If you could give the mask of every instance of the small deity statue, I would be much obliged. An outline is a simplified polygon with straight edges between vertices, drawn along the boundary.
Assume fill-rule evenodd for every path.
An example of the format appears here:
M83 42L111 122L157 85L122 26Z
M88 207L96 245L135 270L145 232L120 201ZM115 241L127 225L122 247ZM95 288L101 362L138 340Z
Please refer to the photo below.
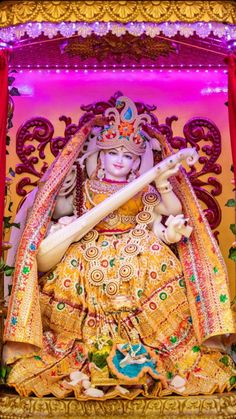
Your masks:
M111 397L111 393L131 398L143 392L141 384L145 379L146 392L153 397L175 393L187 395L204 394L231 389L236 381L236 372L230 355L231 345L234 341L235 323L231 309L225 267L217 245L195 195L180 162L194 156L196 152L189 148L173 154L162 135L153 128L149 114L139 114L133 100L123 96L118 99L115 107L107 109L103 117L94 119L83 126L67 144L49 171L45 174L39 187L20 242L16 260L16 266L5 331L4 360L12 367L7 380L23 397L33 393L40 397L51 394L62 398L72 393L79 399ZM162 154L162 161L154 167L153 150ZM96 374L96 389L93 385L92 374Z

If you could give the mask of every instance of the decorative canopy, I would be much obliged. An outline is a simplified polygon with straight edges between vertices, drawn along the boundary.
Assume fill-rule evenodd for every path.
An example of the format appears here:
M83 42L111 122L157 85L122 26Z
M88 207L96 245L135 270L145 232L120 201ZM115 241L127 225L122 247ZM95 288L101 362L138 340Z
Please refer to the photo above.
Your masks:
M236 37L236 6L234 1L121 1L115 2L103 1L3 1L0 5L0 47L10 47L13 51L10 65L14 67L39 68L54 68L94 66L111 66L115 65L155 67L211 67L224 66L224 57L235 48L234 41Z

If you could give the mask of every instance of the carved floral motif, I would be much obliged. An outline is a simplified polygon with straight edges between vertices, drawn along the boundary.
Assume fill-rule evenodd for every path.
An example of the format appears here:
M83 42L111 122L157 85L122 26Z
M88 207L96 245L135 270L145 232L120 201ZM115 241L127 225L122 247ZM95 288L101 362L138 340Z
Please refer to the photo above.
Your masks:
M212 20L216 20L220 19L223 21L227 20L231 13L234 18L235 18L235 4L231 4L234 2L228 1L222 1L220 2L207 2L206 6L207 8L207 14L208 12L210 17L211 15Z
M45 2L43 9L43 13L44 13L46 19L50 21L53 16L53 20L56 21L66 20L70 15L72 11L72 8L70 7L65 8L62 3L61 1L53 1L49 2Z
M100 62L111 57L119 63L124 61L126 57L133 59L137 62L144 58L155 60L161 56L167 56L171 53L176 52L176 47L173 46L171 42L161 41L157 39L146 36L139 37L128 34L123 35L118 38L110 33L105 36L99 38L93 34L83 39L82 37L69 39L63 47L63 52L67 53L70 57L79 56L82 61L91 58L95 58Z
M28 1L26 6L23 1L23 3L20 8L19 5L20 4L13 4L12 7L12 13L19 22L23 22L28 20L30 16L31 21L36 20L37 20L38 12L39 14L40 10L39 4L34 4L37 2L33 1Z
M194 21L197 20L201 21L203 17L205 10L203 6L202 1L185 1L181 8L176 7L175 11L180 20Z
M188 22L197 21L202 21L206 22L213 21L235 23L236 21L235 6L234 1L181 1L176 2L164 0L162 1L117 1L115 2L106 0L90 1L27 1L21 1L20 8L18 1L12 1L7 4L0 4L0 26L15 25L26 22L42 22L46 21L53 22L72 21L70 22L80 21L87 22L106 21L129 22L130 20L141 22L149 21L162 22L169 20L173 22L176 21L184 21Z
M170 1L164 1L166 2L160 1L154 1L148 2L150 1L144 1L142 5L142 12L148 21L149 19L157 21L162 20L165 15L165 20L168 20L170 16L172 13L172 7L171 3L174 4Z
M118 20L122 22L126 22L132 20L136 20L136 17L138 13L138 2L136 1L128 1L130 2L124 1L119 1L115 2L110 2L110 9L109 11L111 16L114 21Z
M92 1L87 1L83 2L77 2L77 6L75 4L76 10L79 14L80 18L80 20L84 21L92 21L100 19L103 20L102 17L104 12L104 8L103 7L102 2Z

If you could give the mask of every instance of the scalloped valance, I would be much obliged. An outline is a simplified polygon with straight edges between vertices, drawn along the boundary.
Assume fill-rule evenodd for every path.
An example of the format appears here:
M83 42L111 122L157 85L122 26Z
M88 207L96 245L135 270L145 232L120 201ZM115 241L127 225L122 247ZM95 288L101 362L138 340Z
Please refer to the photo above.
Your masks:
M5 27L30 22L74 22L78 21L85 22L106 22L113 21L126 23L132 20L134 22L159 22L169 21L174 22L178 21L191 22L201 21L206 22L214 21L236 24L236 6L234 1L169 1L165 0L159 1L68 1L44 1L4 1L0 3L0 27Z

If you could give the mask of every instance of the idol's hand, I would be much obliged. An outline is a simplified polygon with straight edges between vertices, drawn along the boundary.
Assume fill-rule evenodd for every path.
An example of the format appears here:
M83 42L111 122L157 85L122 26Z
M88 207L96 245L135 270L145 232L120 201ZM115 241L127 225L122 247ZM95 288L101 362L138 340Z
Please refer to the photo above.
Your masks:
M167 227L164 234L167 243L174 243L179 242L183 234L185 237L189 237L192 231L192 226L191 228L188 224L188 219L185 218L183 214L179 214L175 216L170 215L165 223Z
M180 167L180 163L176 163L174 166L169 168L160 174L155 180L156 186L158 190L161 194L164 193L171 191L172 189L170 182L168 180L171 176L176 175L178 172Z

